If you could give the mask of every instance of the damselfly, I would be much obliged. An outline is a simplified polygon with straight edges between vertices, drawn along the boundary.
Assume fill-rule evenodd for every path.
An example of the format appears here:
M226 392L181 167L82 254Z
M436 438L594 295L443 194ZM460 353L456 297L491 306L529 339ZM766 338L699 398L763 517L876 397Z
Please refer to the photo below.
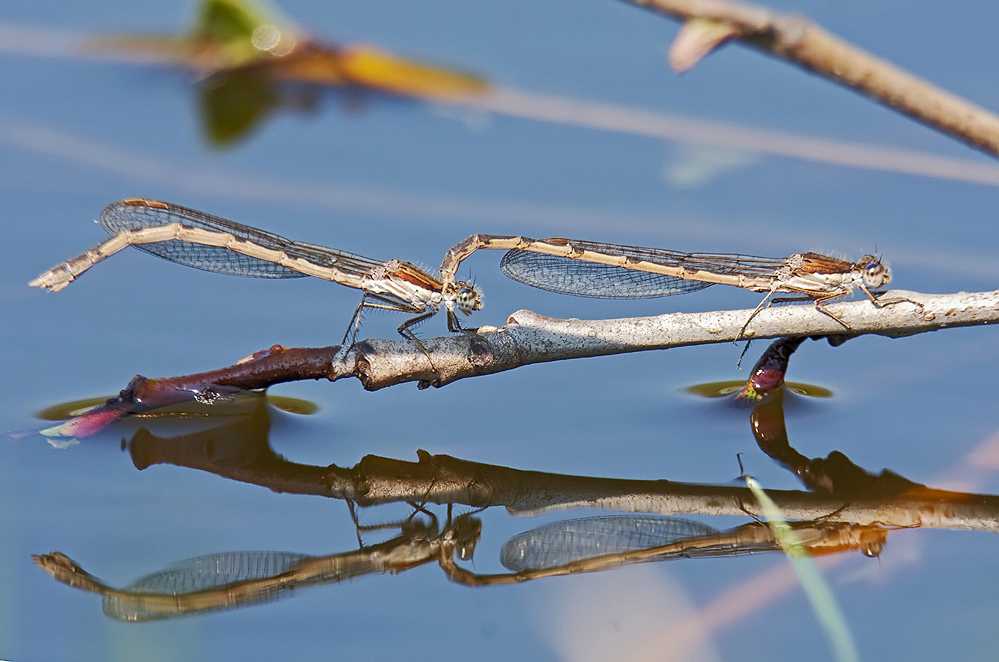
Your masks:
M449 250L441 267L444 291L460 285L453 280L461 261L480 249L508 249L500 268L507 276L529 285L558 293L601 298L631 298L660 297L699 290L714 284L731 285L766 294L740 332L740 337L757 313L778 293L795 294L814 302L817 309L849 329L849 325L824 308L824 304L860 289L878 306L873 290L891 282L890 270L877 256L867 255L854 262L810 252L783 258L768 258L736 254L694 253L558 238L536 240L520 236L474 235Z
M379 261L331 248L294 241L242 224L169 203L140 199L127 199L111 204L102 211L99 222L112 238L40 275L30 285L54 291L62 289L95 264L130 246L176 263L218 273L259 278L294 278L312 276L364 291L344 338L356 334L363 308L387 309L416 314L397 329L405 337L417 340L410 327L436 314L441 306L447 311L449 330L461 330L454 312L455 307L466 315L482 307L481 295L471 283L452 281L445 295L441 281L410 263L397 260Z

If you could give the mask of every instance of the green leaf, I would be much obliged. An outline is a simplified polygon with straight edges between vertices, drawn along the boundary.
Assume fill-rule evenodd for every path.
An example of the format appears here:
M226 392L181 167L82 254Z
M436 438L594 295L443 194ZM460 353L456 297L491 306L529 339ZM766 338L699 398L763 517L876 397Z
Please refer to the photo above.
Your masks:
M793 529L789 526L780 509L764 491L759 483L750 476L745 476L747 486L759 502L777 541L787 556L806 594L819 621L829 638L837 659L843 662L857 662L860 658L850 630L843 613L832 591L808 555Z

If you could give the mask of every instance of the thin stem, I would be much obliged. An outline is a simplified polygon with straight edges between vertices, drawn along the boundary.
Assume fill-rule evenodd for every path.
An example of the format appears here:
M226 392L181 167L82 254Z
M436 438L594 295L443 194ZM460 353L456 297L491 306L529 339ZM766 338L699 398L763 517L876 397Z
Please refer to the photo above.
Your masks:
M847 87L993 156L999 156L999 116L935 86L827 32L817 25L799 16L780 15L765 8L729 0L625 0L634 4L685 22L695 19L706 19L731 26L736 34L734 38Z

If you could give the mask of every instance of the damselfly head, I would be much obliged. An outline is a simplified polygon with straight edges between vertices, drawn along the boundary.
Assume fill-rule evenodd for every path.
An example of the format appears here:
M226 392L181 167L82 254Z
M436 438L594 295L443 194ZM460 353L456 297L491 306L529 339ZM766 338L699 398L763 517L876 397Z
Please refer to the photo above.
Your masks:
M857 266L862 270L862 277L865 286L871 289L875 289L887 284L891 281L891 276L890 269L882 263L879 257L872 255L866 255L857 262Z
M473 311L481 310L483 304L481 292L471 283L463 281L455 282L456 293L455 294L455 303L460 311L469 316Z

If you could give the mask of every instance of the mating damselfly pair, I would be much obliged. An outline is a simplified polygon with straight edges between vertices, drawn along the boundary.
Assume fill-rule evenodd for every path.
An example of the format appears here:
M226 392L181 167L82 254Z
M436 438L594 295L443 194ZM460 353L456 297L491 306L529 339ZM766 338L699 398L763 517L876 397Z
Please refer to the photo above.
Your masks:
M454 309L468 315L482 308L481 292L470 282L454 280L461 262L478 249L507 249L500 268L510 278L542 289L579 296L606 298L660 297L695 291L718 283L767 294L744 324L739 336L776 293L789 294L814 302L816 308L849 329L848 325L823 307L826 303L861 290L877 305L873 291L890 281L890 271L877 256L867 255L854 262L810 252L783 258L768 258L736 254L695 253L556 238L536 240L520 236L474 235L452 248L443 261L440 279L408 262L398 260L378 261L336 249L290 240L255 228L173 204L145 199L125 199L105 207L98 221L112 238L40 275L29 284L57 292L99 262L131 245L176 263L218 273L261 278L292 278L314 276L363 291L343 341L356 335L364 308L395 310L415 315L398 327L400 335L418 341L411 327L445 309L450 331L462 331Z

